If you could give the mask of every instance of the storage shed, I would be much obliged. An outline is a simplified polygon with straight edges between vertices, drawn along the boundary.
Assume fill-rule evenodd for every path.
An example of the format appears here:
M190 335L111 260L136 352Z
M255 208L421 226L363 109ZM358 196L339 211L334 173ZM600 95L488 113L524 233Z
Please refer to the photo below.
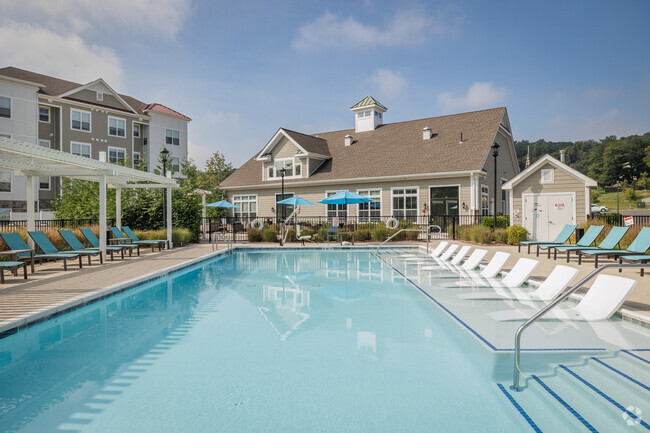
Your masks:
M597 182L549 155L546 154L512 179L502 185L502 190L509 191L510 203L510 225L522 225L529 231L531 240L552 241L566 224L579 224L585 222L590 212L590 190L597 187Z

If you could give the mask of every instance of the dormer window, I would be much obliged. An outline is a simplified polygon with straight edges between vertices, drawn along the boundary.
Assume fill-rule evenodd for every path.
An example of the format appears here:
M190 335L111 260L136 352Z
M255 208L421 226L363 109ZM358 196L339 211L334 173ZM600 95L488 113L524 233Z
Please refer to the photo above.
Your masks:
M284 167L285 171L285 178L297 177L301 177L302 171L302 163L294 164L293 159L284 159L278 160L276 159L273 164L267 168L267 178L272 179L281 178L281 171Z
M364 110L366 111L362 111L358 112L357 116L358 118L371 117L372 115L372 111L370 110Z

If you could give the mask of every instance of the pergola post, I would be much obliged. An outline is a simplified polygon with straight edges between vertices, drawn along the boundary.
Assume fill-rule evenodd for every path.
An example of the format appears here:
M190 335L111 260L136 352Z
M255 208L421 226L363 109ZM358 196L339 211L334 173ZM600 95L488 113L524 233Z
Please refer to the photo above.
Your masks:
M107 179L106 175L101 175L99 178L99 230L100 250L105 258L106 256L107 234L107 221L106 223L107 215L106 193L107 185Z
M172 237L172 190L171 186L165 188L166 192L166 214L167 222L166 220L167 234L167 238L169 249L173 248Z
M37 182L38 176L28 175L26 177L26 206L27 228L28 231L35 231L35 200L37 196ZM30 236L28 238L28 243L30 248L34 248L34 243Z
M122 208L121 205L121 193L122 189L120 185L116 186L116 226L119 228L123 227L122 226L121 213Z
M203 193L201 194L202 198L202 239L205 240L207 235L206 230L206 195L207 194Z

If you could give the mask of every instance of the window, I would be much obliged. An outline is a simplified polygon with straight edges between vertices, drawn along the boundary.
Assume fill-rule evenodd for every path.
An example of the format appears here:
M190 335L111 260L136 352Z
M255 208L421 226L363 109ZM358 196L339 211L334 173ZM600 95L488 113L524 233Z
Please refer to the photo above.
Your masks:
M11 118L11 99L7 97L4 97L0 96L0 117L9 118Z
M170 157L172 173L176 173L180 172L180 159L177 157L172 157L171 159Z
M103 92L97 91L96 93L96 97L97 101L103 101L103 94L104 96Z
M294 211L294 206L288 205L276 204L277 208L276 217L287 217ZM292 193L286 193L286 191L284 195L280 194L275 194L275 202L276 202L293 197L295 195Z
M166 144L171 145L180 145L180 133L178 130L166 129Z
M392 216L398 218L416 218L418 211L417 207L418 195L418 188L399 188L392 190Z
M50 123L50 108L48 107L39 107L39 121L42 122L46 123Z
M364 110L366 111L360 112L357 114L358 118L369 117L373 116L372 115L372 111L370 110Z
M541 178L540 183L543 184L553 184L554 182L554 169L542 169L541 172Z
M113 136L122 137L126 137L126 123L125 119L122 119L108 116L109 124L108 135Z
M50 177L39 177L39 189L42 190L50 190Z
M133 164L134 166L138 166L141 162L141 156L140 152L133 152Z
M91 145L86 143L83 143L71 142L71 153L75 155L91 158Z
M140 137L140 125L138 124L133 124L133 137Z
M360 221L375 221L380 219L381 213L381 189L376 189L374 190L357 190L357 193L373 199L373 201L368 203L362 203L358 205L358 215Z
M48 140L39 140L38 145L45 148L50 148L50 141Z
M91 130L91 113L89 112L82 111L71 109L71 129L90 132Z
M343 204L327 204L327 217L332 218L336 217L345 218L347 214L347 205ZM326 192L326 196L329 197L337 193L336 190L332 192Z
M257 217L257 195L239 195L233 197L233 203L240 207L234 209L235 215L237 217L252 219Z
M508 196L508 191L501 188L501 209L502 215L508 215L508 207L509 203ZM507 182L507 179L502 178L501 181L501 185L502 185Z
M267 168L267 174L269 179L274 178L281 178L281 171L283 167L285 170L285 177L301 177L301 164L294 165L293 159L283 159L281 160L276 160L273 165Z
M124 164L126 157L126 151L124 148L120 148L108 147L108 160L110 163L122 165Z
M485 215L489 215L489 190L488 186L484 185L481 185L481 214L485 216Z
M11 139L11 136L7 134L1 134L0 132L0 137L2 137L6 138Z
M11 192L11 179L12 175L10 171L0 171L0 192Z

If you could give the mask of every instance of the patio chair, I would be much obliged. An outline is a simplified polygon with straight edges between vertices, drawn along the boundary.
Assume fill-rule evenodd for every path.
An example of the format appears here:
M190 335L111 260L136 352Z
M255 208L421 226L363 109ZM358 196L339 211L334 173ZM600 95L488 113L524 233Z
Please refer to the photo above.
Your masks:
M550 242L546 241L523 241L519 243L518 248L519 253L522 245L527 245L528 249L528 254L530 254L530 249L531 245L550 244L562 245L567 242L577 227L577 225L571 225L567 224L557 236L554 241Z
M486 277L484 281L469 281L469 285L467 281L459 281L455 285L466 288L487 287L504 287L513 288L521 286L528 278L532 272L536 269L539 264L539 261L532 259L524 258L520 258L506 276L500 279L494 277Z
M592 250L596 251L599 250L608 250L613 249L618 246L621 240L630 228L628 227L613 227L605 238L598 246L584 247L571 246L567 246L557 247L561 251L565 250L576 251L578 254L578 264L581 264L582 252Z
M91 266L91 256L95 256L99 255L100 263L103 263L103 258L101 252L97 250L63 251L59 251L53 243L49 239L45 233L41 231L28 231L28 234L36 244L44 253L51 254L75 254L79 256L80 269L82 262L82 256L86 256L88 259L88 265Z
M449 245L449 241L441 241L435 249L430 253L430 257L435 258L441 255L444 249Z
M505 252L499 251L494 254L492 258L481 272L477 273L472 270L477 267L481 260L475 259L470 264L470 260L461 267L466 273L453 276L451 278L459 279L463 280L450 284L442 284L446 287L456 287L470 282L474 282L478 284L488 284L489 280L494 278L501 270L512 254ZM487 250L483 255L487 254ZM473 266L470 270L469 266Z
M308 241L314 243L312 239L313 235L302 235L301 233L301 229L299 224L297 224L296 227L296 234L297 240L302 241L302 245L304 246L305 245L305 241Z
M99 248L100 242L98 238L90 228L81 228L80 230L83 235L93 248ZM111 247L119 247L123 249L128 249L130 258L132 255L132 251L135 247L137 250L137 255L140 256L140 245L130 244L118 244L120 245L115 245L109 246ZM109 247L107 244L107 251Z
M147 246L151 246L153 253L155 250L155 248L158 243L159 242L133 241L133 238L124 235L121 230L116 227L110 227L109 229L114 237L112 239L116 241L118 245L134 245Z
M61 253L53 254L34 254L34 252L17 232L12 233L0 233L0 236L9 247L12 250L27 250L31 252L17 253L16 257L18 261L30 261L31 273L35 273L34 264L35 260L40 263L44 260L63 260L64 264L64 270L67 270L67 259L75 259L79 257L81 268L81 257L76 254Z
M577 320L592 321L607 320L619 309L637 284L637 280L611 275L599 274L583 298L575 307L552 309L542 319ZM536 313L535 309L528 310L507 310L487 313L491 318L498 321L526 320Z
M532 291L514 287L506 289L495 287L493 291L476 292L459 294L459 298L471 300L480 300L507 299L525 301L549 301L553 299L565 290L569 284L573 281L579 272L579 270L575 268L562 265L557 265L540 286L536 290Z
M643 227L634 240L626 250L618 250L614 249L606 250L587 250L581 251L581 254L591 255L594 256L596 269L598 266L598 257L602 255L607 256L613 256L615 259L624 256L629 256L644 255L650 247L650 227Z
M406 257L405 261L416 261L422 263L431 261L427 259L431 258L435 259L439 257L447 247L450 243L447 241L441 241L435 249L430 253L428 257L422 257L421 255L407 254L398 256L401 257Z
M440 260L445 261L449 260L453 253L461 246L457 244L451 244L447 249L442 255L439 256Z
M336 242L338 242L339 236L339 227L337 226L328 226L327 229L327 243L331 242L330 241L330 238L334 238Z
M462 246L458 252L453 258L451 261L452 266L453 265L457 265L466 257L468 253L471 248L471 246Z
M566 245L569 246L590 247L596 240L604 228L604 226L598 226L592 225L582 237L575 245ZM550 254L551 250L554 250L554 261L557 257L557 250L563 246L551 243L549 244L545 244L537 245L537 257L539 257L539 249L547 249L548 253L548 257L550 260ZM570 250L567 250L567 263L569 260Z
M168 240L140 240L131 229L127 226L122 226L122 231L131 239L132 243L136 244L147 245L152 245L152 252L154 252L154 246L158 246L159 251L161 251L163 246L168 246ZM113 228L110 229L113 230Z
M98 250L98 247L91 247L87 248L81 243L72 230L68 229L59 229L58 231L66 243L74 250L80 251L85 250L91 251L94 250ZM122 259L124 258L123 248L119 247L107 246L107 252L110 253L111 261L115 260L114 259L114 252L117 251L121 253Z
M14 272L18 270L22 266L24 274L24 279L27 279L27 262L4 261L0 263L0 285L5 283L4 271L7 270Z
M447 273L433 275L434 278L480 278L478 273L473 271L478 267L488 251L483 249L476 249L465 262L461 267L456 266L456 269L451 276ZM436 270L441 268L437 266L432 266L428 267L423 267L422 270Z

